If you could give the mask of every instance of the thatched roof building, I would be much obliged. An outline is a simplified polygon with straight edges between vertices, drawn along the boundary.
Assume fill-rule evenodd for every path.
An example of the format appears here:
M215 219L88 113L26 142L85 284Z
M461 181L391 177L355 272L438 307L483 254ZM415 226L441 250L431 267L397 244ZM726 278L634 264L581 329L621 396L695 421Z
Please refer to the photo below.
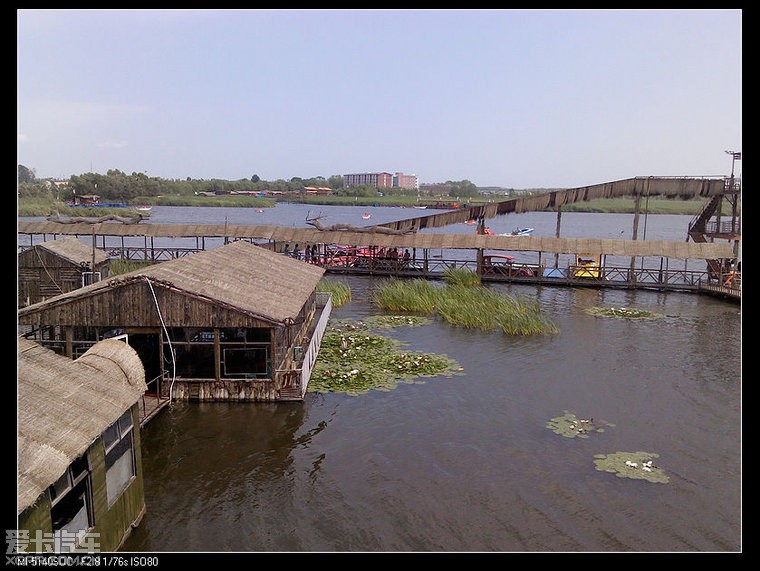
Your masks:
M18 254L18 307L22 307L79 287L108 276L110 262L105 252L86 244L73 236L68 236L43 242L26 249Z
M26 339L18 338L17 453L17 510L19 535L9 552L66 552L74 550L116 551L145 514L140 435L138 420L139 402L146 388L143 365L135 350L123 341L112 339L98 342L78 359L73 361Z
M75 361L63 357L31 341L18 338L18 447L17 452L18 514L27 508L64 473L75 458L82 456L103 431L139 400L146 389L143 366L136 352L124 342L108 339L97 344Z
M324 269L289 258L243 241L236 241L224 246L122 274L19 310L19 317L38 314L42 311L52 311L75 300L84 301L105 292L133 283L149 281L156 285L189 295L212 304L227 307L273 323L283 323L289 318L294 320L301 310L304 302L314 290L324 273ZM98 322L99 318L93 315L93 319Z
M314 329L319 322L324 328L330 308L329 300L317 295L316 289L325 269L268 250L244 241L236 241L223 246L119 275L20 309L17 317L23 333L72 357L85 346L103 338L125 334L143 360L150 392L169 398L233 399L238 400L280 400L304 397L309 374L309 359L316 358L322 334Z
M92 264L93 256L97 266L108 259L106 253L83 242L75 237L68 236L36 244L35 248L46 250L65 260L77 265L81 265Z

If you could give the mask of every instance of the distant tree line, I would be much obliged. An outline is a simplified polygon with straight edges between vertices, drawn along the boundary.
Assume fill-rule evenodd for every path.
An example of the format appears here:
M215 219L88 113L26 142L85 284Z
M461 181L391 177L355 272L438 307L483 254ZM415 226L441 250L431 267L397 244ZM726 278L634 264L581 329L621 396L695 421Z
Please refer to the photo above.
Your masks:
M69 200L75 195L97 195L104 199L126 201L131 199L173 195L186 196L207 192L221 193L263 191L302 192L307 187L329 188L337 195L362 197L375 196L380 192L387 196L416 195L417 189L381 188L368 185L357 185L344 188L342 175L333 175L326 179L320 176L309 178L294 177L289 180L280 179L272 181L265 181L255 174L249 179L232 180L214 179L163 179L159 177L150 177L142 172L134 172L129 175L117 169L109 169L105 175L91 172L71 176L64 187L58 190L58 199ZM51 181L37 179L33 170L23 165L18 165L18 190L21 197L50 192ZM469 180L445 182L451 197L478 196L478 188Z

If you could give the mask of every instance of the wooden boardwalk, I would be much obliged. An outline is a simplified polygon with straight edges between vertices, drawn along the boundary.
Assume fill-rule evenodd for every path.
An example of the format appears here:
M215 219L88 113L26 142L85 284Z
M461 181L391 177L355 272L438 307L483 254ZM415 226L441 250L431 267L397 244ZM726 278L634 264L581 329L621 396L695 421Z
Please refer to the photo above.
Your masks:
M215 224L99 224L21 221L17 226L19 249L50 239L71 235L88 239L114 259L157 262L178 258L230 241L245 240L278 252L288 245L317 245L320 253L317 263L332 273L440 278L449 267L467 267L479 273L484 280L547 285L652 289L663 291L688 291L718 295L734 300L741 299L741 287L728 287L707 271L689 271L669 269L671 260L716 260L733 258L735 254L731 242L680 242L657 240L630 240L434 233L390 234L354 231L325 231L309 228ZM413 256L411 264L402 267L341 265L326 257L328 249L337 245L358 245L372 249L410 250ZM478 259L485 251L534 253L538 262L531 265L531 275L490 275L478 266ZM557 256L572 256L581 254L599 256L603 261L608 256L630 259L631 263L625 267L610 266L603 262L603 279L593 280L573 278L572 268L566 267L547 275L546 269L557 266ZM156 246L155 240L174 241L194 238L195 247ZM436 258L432 251L457 250L460 258L464 250L466 261ZM658 268L635 269L644 258L659 258ZM143 243L129 245L127 241L136 239ZM22 235L27 238L29 244L23 244Z

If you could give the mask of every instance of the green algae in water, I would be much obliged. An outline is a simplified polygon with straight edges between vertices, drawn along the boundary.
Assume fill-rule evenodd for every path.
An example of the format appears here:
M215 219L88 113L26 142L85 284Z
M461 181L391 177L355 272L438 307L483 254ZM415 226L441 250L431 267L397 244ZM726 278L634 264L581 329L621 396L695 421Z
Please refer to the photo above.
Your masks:
M332 330L325 333L317 360L309 381L308 392L341 392L351 395L363 394L373 390L387 391L393 389L400 383L416 383L423 377L452 376L462 370L456 362L446 356L419 352L402 351L400 342L383 336L357 330L346 332Z
M587 311L593 315L603 317L611 317L631 319L651 319L665 316L662 314L646 310L623 307L593 307L587 310Z
M604 426L615 426L603 421L594 421L594 419L580 419L574 414L567 411L563 411L566 413L561 416L555 417L547 422L546 427L551 429L555 433L568 438L588 438L592 432L604 432Z
M658 458L658 454L648 452L639 451L635 452L617 452L609 455L599 454L594 456L594 461L597 470L613 473L620 478L641 479L657 483L669 483L669 478L665 472L659 467L654 465L653 459Z
M388 329L402 326L413 327L430 324L431 319L426 317L410 315L377 315L368 317L364 321L368 328L376 330Z

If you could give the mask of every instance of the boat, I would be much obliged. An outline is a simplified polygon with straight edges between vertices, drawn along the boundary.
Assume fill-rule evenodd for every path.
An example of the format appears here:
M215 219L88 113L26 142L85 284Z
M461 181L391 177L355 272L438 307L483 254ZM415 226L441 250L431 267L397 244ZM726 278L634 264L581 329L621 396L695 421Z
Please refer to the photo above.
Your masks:
M363 213L365 214L362 214L362 218L366 220L371 218L371 214L367 213Z
M474 219L469 219L464 222L464 224L475 224L478 222Z
M530 235L534 232L534 228L526 227L522 228L519 227L514 229L513 230L510 235L513 236L525 236Z
M150 212L152 209L152 207L147 205L143 205L136 207L137 208L135 209L141 212Z
M427 209L427 206L425 205L421 205L423 206L414 206L414 208L419 209Z
M264 209L262 208L258 208L257 211L259 213L263 213L264 211Z

